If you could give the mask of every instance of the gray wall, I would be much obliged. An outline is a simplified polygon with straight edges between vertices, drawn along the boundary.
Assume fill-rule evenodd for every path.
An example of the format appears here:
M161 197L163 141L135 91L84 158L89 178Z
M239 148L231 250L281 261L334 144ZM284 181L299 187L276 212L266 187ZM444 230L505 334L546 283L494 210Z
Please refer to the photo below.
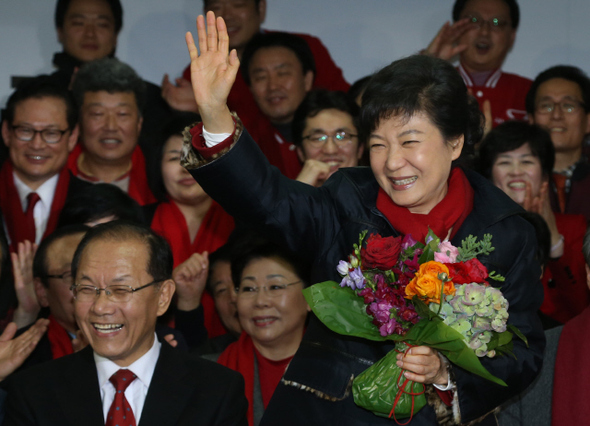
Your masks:
M351 82L402 56L411 54L426 46L445 20L450 19L453 0L268 0L268 12L265 28L304 32L319 36L330 51L336 63L343 69L345 77ZM522 18L515 45L505 64L505 69L531 78L549 66L560 63L572 64L590 72L590 0L520 0ZM146 79L158 84L165 72L176 78L189 62L183 35L188 30L193 31L196 15L201 12L202 0L122 0L124 11L124 25L119 37L117 56L134 67ZM54 0L0 0L0 105L4 105L10 91L10 77L14 75L32 75L52 71L51 60L53 53L59 50L53 25Z

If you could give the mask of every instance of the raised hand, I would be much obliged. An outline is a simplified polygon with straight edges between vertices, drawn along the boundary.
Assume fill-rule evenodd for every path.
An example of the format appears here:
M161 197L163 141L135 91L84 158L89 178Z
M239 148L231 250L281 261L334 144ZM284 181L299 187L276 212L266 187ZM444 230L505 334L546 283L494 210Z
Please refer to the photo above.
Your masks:
M210 11L207 14L207 27L205 27L205 19L201 14L197 19L197 29L200 54L197 50L191 32L186 33L186 41L191 60L191 78L193 91L198 109L202 119L204 127L211 133L232 133L234 126L227 104L227 98L235 80L239 65L239 60L235 48L228 55L229 47L229 38L224 20L220 16L216 19L214 13Z
M199 112L197 106L192 89L191 83L183 78L177 78L174 84L170 81L168 75L165 74L162 81L161 88L161 94L163 98L168 104L172 108L179 111Z
M48 319L40 319L34 324L28 330L16 338L13 338L17 329L17 325L13 322L8 325L0 337L0 381L16 370L26 359L30 355L45 332L49 323Z
M333 170L331 166L324 162L312 159L306 159L303 165L303 168L295 180L317 187L321 186L325 181Z
M178 310L187 311L193 310L199 307L202 295L206 285L209 265L208 254L206 251L201 254L197 253L192 254L189 258L174 269L172 277L176 284L176 288L178 297L177 304Z
M18 253L11 253L11 257L13 269L14 284L18 305L14 313L13 320L19 329L33 323L37 317L40 310L40 306L36 296L32 269L33 259L37 248L36 244L26 241L18 243Z
M422 53L446 60L450 60L456 55L467 49L467 44L459 44L459 40L464 33L473 28L469 18L464 18L453 23L447 22L443 25L437 34L427 47Z

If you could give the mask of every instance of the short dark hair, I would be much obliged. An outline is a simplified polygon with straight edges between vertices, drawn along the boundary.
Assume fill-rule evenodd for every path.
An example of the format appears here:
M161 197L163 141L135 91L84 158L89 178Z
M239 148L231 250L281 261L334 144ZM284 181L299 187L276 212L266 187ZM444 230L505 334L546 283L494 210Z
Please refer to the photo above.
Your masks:
M548 132L536 125L532 125L522 121L506 121L490 131L482 141L479 150L478 160L479 164L478 171L487 178L491 179L493 166L498 156L503 153L515 150L528 143L532 154L540 160L542 172L544 177L549 177L553 170L555 159L555 150L550 136Z
M356 102L356 100L359 96L359 95L363 94L365 90L368 85L372 75L368 75L355 81L350 87L347 94L352 100Z
M231 267L232 279L237 289L241 281L241 276L244 270L252 261L267 258L277 258L289 264L293 269L296 275L300 278L303 283L303 287L308 287L310 280L309 269L299 256L280 245L267 241L262 241L252 245L243 251L236 252L231 261Z
M161 167L163 156L163 151L166 143L171 136L183 136L183 132L187 127L192 128L196 122L201 121L198 114L190 112L181 112L175 111L165 123L158 137L154 139L154 144L151 148L153 151L147 161L150 172L147 177L150 188L158 201L163 202L167 200L167 194L163 179Z
M80 260L87 246L94 241L105 241L124 242L132 240L138 241L145 245L148 253L148 262L146 266L147 273L150 274L154 281L164 281L171 278L173 267L173 255L169 244L163 237L157 234L149 228L138 224L119 220L98 225L90 229L80 243L74 255L72 263L72 275L74 279L77 275Z
M72 89L78 108L82 108L85 93L92 92L105 91L109 93L134 93L139 113L141 116L146 100L146 84L138 75L133 68L115 58L108 58L108 57L86 63L80 69L75 78Z
M370 134L376 129L381 121L396 116L404 116L409 118L418 113L424 113L441 133L445 140L449 140L464 135L464 146L462 154L470 154L469 149L482 138L483 118L475 98L468 94L466 86L458 72L449 62L426 55L414 55L396 61L376 73L371 79L363 95L360 125L361 142L367 142Z
M204 8L206 10L211 0L203 0ZM254 3L257 8L261 0L253 0Z
M302 71L304 76L308 71L312 71L315 77L316 71L315 59L309 46L305 40L293 34L280 32L257 33L247 44L244 50L241 61L241 69L243 77L247 85L250 86L251 82L249 69L250 63L255 53L259 50L265 48L282 47L291 50L297 57L302 67Z
M115 33L118 34L122 28L123 22L123 10L121 5L120 0L103 0L108 4L110 8L114 18L115 29ZM55 27L60 29L63 28L65 16L72 0L58 0L56 4L55 12L54 17Z
M49 267L48 262L48 251L52 244L64 238L79 234L85 234L90 228L84 225L76 224L57 229L47 237L41 241L35 254L32 267L33 271L33 276L40 279L42 283L46 288L49 285L47 276Z
M64 87L60 85L51 77L47 75L42 75L24 80L17 88L8 99L5 110L3 112L3 120L12 126L14 118L15 109L18 104L29 99L55 98L63 101L65 105L65 114L69 129L73 129L76 126L78 118L78 112L73 99L71 92Z
M590 80L586 74L579 68L574 66L558 65L545 70L538 75L533 82L526 96L526 109L528 114L531 115L535 112L536 95L540 85L549 80L558 78L567 80L575 83L579 86L582 93L584 108L587 113L590 112Z
M207 278L206 288L212 296L214 293L214 288L212 287L211 276L212 271L217 263L223 262L227 262L231 264L232 254L232 246L227 243L222 246L208 256L209 262L209 274Z
M106 183L98 183L90 186L68 198L60 214L57 227L75 224L84 224L89 222L93 222L106 217L113 216L117 219L140 223L144 221L141 206L125 192L115 185Z
M511 25L513 29L517 29L519 24L520 18L520 14L519 7L516 0L503 0L509 8L510 12ZM466 4L470 0L456 0L453 8L452 15L454 21L458 21L464 9Z
M308 92L306 96L295 112L292 124L292 138L295 145L302 145L303 132L306 126L307 118L314 117L322 111L329 109L335 109L341 111L350 115L354 125L358 130L358 122L360 109L356 103L347 96L344 92L338 91L330 91L322 89L318 89Z

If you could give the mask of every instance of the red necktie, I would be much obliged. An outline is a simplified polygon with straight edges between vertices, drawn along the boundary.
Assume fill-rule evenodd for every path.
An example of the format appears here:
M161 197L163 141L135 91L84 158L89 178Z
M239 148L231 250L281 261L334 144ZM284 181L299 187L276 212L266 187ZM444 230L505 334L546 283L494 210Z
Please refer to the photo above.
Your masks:
M114 386L116 390L114 399L107 416L107 420L104 426L136 426L136 423L134 415L124 393L127 387L134 381L137 376L128 369L121 369L114 373L109 379Z
M33 243L35 242L36 238L36 227L34 217L34 208L36 204L40 199L39 195L35 192L32 192L27 195L28 203L27 209L25 214L26 232L27 239Z

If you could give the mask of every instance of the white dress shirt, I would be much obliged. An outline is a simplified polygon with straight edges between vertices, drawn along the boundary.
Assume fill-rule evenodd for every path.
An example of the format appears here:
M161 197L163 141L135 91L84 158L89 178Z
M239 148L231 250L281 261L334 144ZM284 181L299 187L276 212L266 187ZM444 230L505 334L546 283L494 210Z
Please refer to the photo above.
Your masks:
M28 206L28 202L27 198L30 193L35 192L39 195L40 199L35 205L33 213L35 224L35 228L36 234L35 243L39 244L46 230L57 185L59 178L59 173L50 178L34 191L18 178L17 174L13 172L14 183L20 199L23 212L26 212Z
M154 332L154 344L143 356L127 367L120 367L112 361L95 353L94 358L96 364L99 384L103 408L103 414L105 421L115 396L115 387L109 380L112 375L120 369L127 369L133 372L137 377L127 388L124 393L126 398L129 403L134 415L137 424L140 420L145 400L152 378L160 352L161 345Z

